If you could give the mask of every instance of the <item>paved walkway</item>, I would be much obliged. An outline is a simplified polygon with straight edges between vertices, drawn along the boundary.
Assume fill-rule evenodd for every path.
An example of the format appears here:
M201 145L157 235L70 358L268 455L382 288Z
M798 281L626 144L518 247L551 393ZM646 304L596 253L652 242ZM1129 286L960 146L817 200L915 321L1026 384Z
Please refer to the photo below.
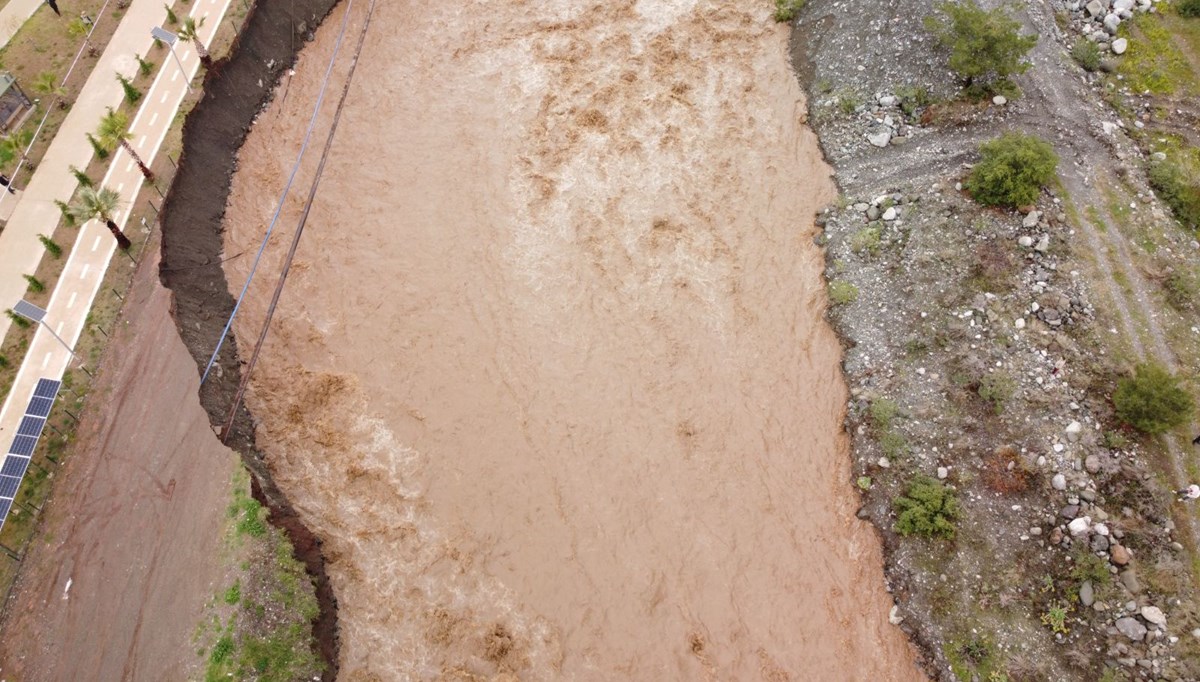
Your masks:
M0 48L6 46L13 36L36 11L44 4L44 0L9 0L0 11ZM46 11L52 11L48 7Z
M53 200L69 201L77 184L68 167L86 168L93 158L93 150L84 135L94 132L107 107L119 107L123 99L123 90L113 74L133 75L138 70L134 54L144 54L151 46L150 28L164 22L165 14L161 0L134 0L125 15L36 170L19 195L0 196L0 213L15 201L16 205L0 237L0 311L11 307L25 294L27 284L22 275L35 273L46 250L37 239L38 234L52 234L61 214ZM4 315L0 320L0 340L8 332L11 321ZM164 61L164 69L178 68L171 59Z
M71 347L78 341L117 244L102 222L91 221L80 228L78 238L49 303L46 321ZM81 167L90 159L91 151L82 134L95 127L95 119L70 133L65 125L51 146L47 160L59 145L54 162L62 163L61 172L46 173L51 164L44 159L20 203L13 220L0 238L0 249L6 270L10 256L5 239L27 237L35 242L38 231L48 233L60 216L53 202L41 197L53 197L57 189L64 201L74 189L74 179L65 168L68 162ZM193 46L180 43L176 49L188 77L183 77L174 59L165 60L131 125L133 146L148 163L155 157L186 93L186 84L200 67ZM25 406L39 377L60 378L73 357L46 329L38 330L0 414L0 447L8 447ZM115 83L111 75L124 58L132 62L132 52L142 52L150 47L149 30L163 18L161 0L135 0L96 70L85 86L85 93L96 77ZM101 185L119 191L126 207L132 204L143 185L140 171L124 150L118 150ZM200 31L205 42L210 43L231 0L191 0L189 15L207 18ZM6 308L19 300L25 288L23 279L19 292L4 288L7 282L0 281L0 299ZM84 107L103 113L105 100L89 99ZM115 222L123 227L128 219L127 207L116 216ZM120 54L109 55L115 45ZM37 243L38 258L43 248Z

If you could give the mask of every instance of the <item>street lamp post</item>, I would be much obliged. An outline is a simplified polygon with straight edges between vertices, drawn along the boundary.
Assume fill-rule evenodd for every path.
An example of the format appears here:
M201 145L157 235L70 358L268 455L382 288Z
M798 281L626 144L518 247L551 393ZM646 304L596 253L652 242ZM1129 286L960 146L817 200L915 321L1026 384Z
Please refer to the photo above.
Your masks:
M167 44L169 49L185 79L185 85L190 94L192 91L190 81L178 56L174 49L174 47L178 40L178 36L158 26L151 28L151 33L152 37Z
M80 368L91 377L91 373L84 366L83 362L75 352L44 320L47 311L35 305L21 299L13 308L13 312L40 325L54 337L68 352L75 359L80 361Z

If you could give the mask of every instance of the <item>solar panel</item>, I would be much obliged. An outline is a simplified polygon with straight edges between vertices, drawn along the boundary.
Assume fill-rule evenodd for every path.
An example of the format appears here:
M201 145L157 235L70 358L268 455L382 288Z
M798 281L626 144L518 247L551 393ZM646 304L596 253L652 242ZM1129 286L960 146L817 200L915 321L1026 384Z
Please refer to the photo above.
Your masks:
M14 439L9 449L9 453L24 456L31 456L37 444L37 438L29 436L22 436L18 435Z
M47 311L26 301L22 300L12 307L13 312L34 322L41 322L44 318Z
M7 514L10 509L12 505L12 500L0 499L0 519L6 518Z
M45 423L45 419L40 417L26 416L22 420L18 429L18 434L29 436L36 438L40 435Z
M19 477L23 476L29 464L29 458L10 455L4 460L3 466L0 470L0 475Z
M7 476L0 475L0 497L4 497L10 499L15 498L16 493L21 482L21 478L17 477Z
M57 394L61 385L60 381L43 378L39 380L34 392L34 397L45 398L54 398Z
M42 417L47 417L51 411L54 401L50 398L44 398L34 397L31 400L27 410L27 414Z

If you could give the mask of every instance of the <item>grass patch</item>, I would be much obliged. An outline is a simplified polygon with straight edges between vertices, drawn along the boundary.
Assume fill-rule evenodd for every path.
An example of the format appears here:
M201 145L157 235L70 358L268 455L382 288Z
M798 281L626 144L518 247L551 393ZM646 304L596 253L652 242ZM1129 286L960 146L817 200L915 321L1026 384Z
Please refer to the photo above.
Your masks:
M1127 52L1119 63L1117 71L1131 90L1138 93L1148 91L1157 95L1196 94L1196 75L1192 73L1189 63L1172 39L1171 31L1163 17L1156 14L1138 14L1132 19L1121 24L1118 34L1129 39L1129 46Z
M1148 170L1148 178L1152 187L1160 198L1170 207L1177 220L1186 228L1194 232L1200 229L1200 149L1185 147L1177 141L1162 150L1167 158L1150 163Z
M828 289L831 302L836 305L843 305L851 303L857 299L859 292L858 288L852 283L842 280L838 280L829 283Z
M897 515L895 530L903 536L915 536L927 538L953 539L956 532L955 522L960 516L960 506L954 493L940 482L926 476L917 475L907 483L905 494L895 499L893 505Z

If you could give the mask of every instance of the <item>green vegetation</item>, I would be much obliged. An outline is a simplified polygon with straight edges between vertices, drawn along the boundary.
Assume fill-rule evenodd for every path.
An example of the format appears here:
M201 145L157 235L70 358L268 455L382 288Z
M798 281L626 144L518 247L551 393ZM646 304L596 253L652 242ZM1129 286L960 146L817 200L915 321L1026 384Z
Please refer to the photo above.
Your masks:
M1148 172L1149 182L1159 197L1170 207L1176 218L1184 227L1194 231L1200 229L1200 151L1193 149L1169 154L1166 159L1151 163Z
M49 237L43 234L38 234L38 238L48 253L56 259L60 258L62 254L62 248Z
M1122 379L1112 398L1118 417L1124 422L1147 434L1158 434L1187 423L1195 408L1193 397L1180 385L1181 380L1156 363L1138 364L1133 377Z
M7 165L20 158L24 157L26 149L32 140L33 135L31 130L23 129L5 135L0 140L0 165Z
M1200 0L1183 0L1176 5L1176 7L1179 14L1184 17L1192 18L1196 18L1200 17Z
M976 679L986 682L997 682L1007 679L1003 672L995 654L995 649L989 637L973 634L968 637L956 637L948 640L944 650L952 672L958 680L971 680Z
M5 314L15 326L24 329L26 329L30 327L32 323L27 319L17 314L11 309L6 309Z
M879 227L864 227L851 236L850 245L852 251L860 256L867 257L876 255L879 251L881 242Z
M895 89L895 95L898 97L900 110L909 118L915 117L918 112L934 103L934 99L925 87L911 86L903 86Z
M240 581L235 581L224 593L222 597L223 602L230 605L235 605L241 600L241 586Z
M870 489L873 483L871 477L867 476L859 476L856 480L856 484L861 490L865 491Z
M983 205L1015 207L1034 203L1043 187L1055 177L1058 158L1050 145L1035 136L1018 133L1009 133L980 146L981 159L972 171L965 184L975 200Z
M1169 305L1181 312L1189 312L1194 309L1196 296L1200 293L1200 280L1195 273L1189 270L1173 270L1163 279L1163 287L1166 299Z
M859 290L854 284L841 280L829 282L828 288L830 300L836 305L842 305L852 303L857 299Z
M97 158L102 160L108 158L108 151L104 149L91 133L87 133L86 136Z
M116 111L109 107L105 116L101 120L96 132L97 142L110 152L119 147L123 148L138 166L147 181L153 182L155 178L153 173L133 147L129 141L133 137L129 128L128 117L124 112Z
M1071 572L1071 577L1078 582L1090 581L1097 586L1108 585L1111 581L1111 575L1108 569L1108 562L1084 547L1077 550L1073 556L1074 560Z
M154 64L140 56L135 54L135 57L138 63L140 76L148 76L152 73Z
M68 204L60 200L57 199L53 201L59 209L65 223L69 226L75 226L76 224L74 217L71 212Z
M1069 630L1066 626L1066 620L1070 607L1062 602L1056 601L1049 606L1046 611L1041 617L1042 623L1050 628L1052 632L1063 634L1068 634Z
M958 2L943 1L936 6L939 13L925 18L926 27L950 53L949 66L960 78L971 96L995 92L1015 95L1015 87L1009 80L1010 76L1025 72L1031 66L1024 58L1037 42L1036 36L1024 36L1019 33L1020 25L1003 7L992 11L983 10L974 0Z
M79 185L86 187L90 187L94 186L94 182L86 172L72 165L69 167L70 171L77 181Z
M227 512L230 518L235 520L235 526L238 536L262 537L266 533L265 510L259 503L240 489L235 494L234 500L228 508Z
M1129 21L1122 23L1119 34L1129 39L1128 50L1118 64L1118 71L1131 91L1139 94L1146 91L1161 95L1173 95L1181 90L1186 94L1195 90L1196 77L1192 72L1186 56L1178 48L1163 18L1157 14L1139 14Z
M789 22L793 20L798 12L805 4L805 0L775 0L774 20L778 22Z
M39 293L45 291L45 284L33 275L26 274L22 275L28 284L28 290L34 293Z
M925 538L935 538L952 539L956 533L955 520L960 516L960 508L956 496L940 482L927 476L917 475L910 480L904 495L896 498L893 505L898 514L894 529L903 536L915 535Z
M126 101L132 105L137 103L142 98L142 92L136 88L130 80L118 73L116 77L122 87Z
M995 414L1003 414L1008 402L1015 393L1017 386L1016 381L1006 373L1000 372L993 372L985 375L980 379L977 389L978 396L988 403Z
M1095 72L1100 68L1102 57L1100 50L1095 43L1090 40L1085 38L1080 38L1072 48L1070 53L1073 59L1085 70L1091 72Z
M166 11L166 23L173 25L178 24L178 17L174 12L169 4L163 4Z

